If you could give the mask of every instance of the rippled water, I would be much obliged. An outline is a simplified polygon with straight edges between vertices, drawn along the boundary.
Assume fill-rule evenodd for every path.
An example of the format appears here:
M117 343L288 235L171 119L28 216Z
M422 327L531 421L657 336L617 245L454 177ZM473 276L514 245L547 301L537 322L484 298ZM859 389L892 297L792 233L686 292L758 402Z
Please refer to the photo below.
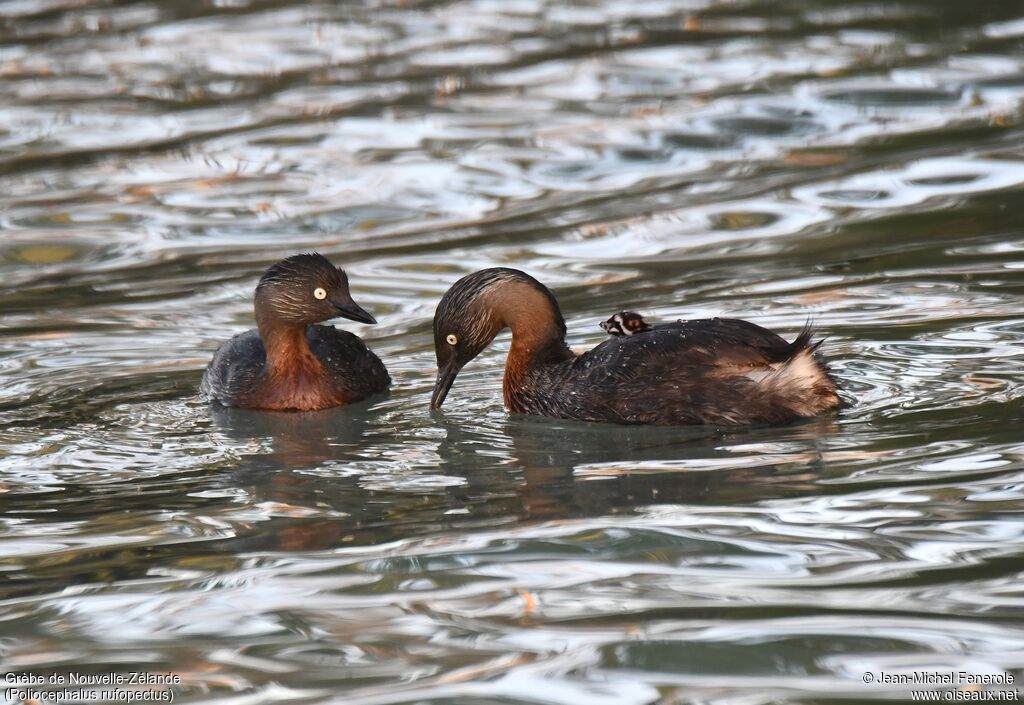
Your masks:
M893 1L873 3L637 0L563 4L526 0L356 2L8 0L0 12L0 672L177 673L176 702L400 704L850 703L907 698L906 688L864 683L864 672L955 671L1024 674L1024 17L1020 2ZM836 417L782 428L737 430L616 428L508 416L500 402L505 336L460 376L442 415L426 411L434 373L430 321L437 299L456 277L491 264L522 267L553 287L563 305L574 346L600 342L599 320L624 307L664 320L722 315L750 318L790 336L813 316L851 407ZM297 415L211 410L195 395L202 368L221 339L252 326L251 291L262 269L281 256L314 247L348 268L357 300L381 320L377 327L351 325L386 361L396 382L390 395L347 409Z

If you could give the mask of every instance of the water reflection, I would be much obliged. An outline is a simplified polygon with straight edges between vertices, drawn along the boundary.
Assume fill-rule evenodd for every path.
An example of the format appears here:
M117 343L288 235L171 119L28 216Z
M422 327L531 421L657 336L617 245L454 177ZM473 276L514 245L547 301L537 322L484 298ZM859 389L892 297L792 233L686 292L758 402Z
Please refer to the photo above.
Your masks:
M344 408L338 408L315 412L264 412L226 407L216 404L209 405L210 415L218 431L235 445L248 442L257 446L253 458L272 468L291 469L314 468L335 460L344 460L351 457L353 449L357 449L367 428L368 413L379 398Z

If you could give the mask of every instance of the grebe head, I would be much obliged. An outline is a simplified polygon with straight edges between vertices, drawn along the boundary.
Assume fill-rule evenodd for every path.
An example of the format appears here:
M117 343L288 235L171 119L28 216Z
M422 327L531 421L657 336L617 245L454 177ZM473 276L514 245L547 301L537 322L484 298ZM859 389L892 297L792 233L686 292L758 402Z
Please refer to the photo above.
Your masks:
M443 296L436 309L433 324L438 374L431 401L432 408L440 408L461 368L483 351L500 331L509 326L513 327L515 337L531 341L564 340L566 327L553 294L541 282L518 270L507 268L489 268L466 276L456 282Z
M601 328L605 330L608 334L617 337L624 337L651 330L651 326L647 324L643 316L635 312L629 311L621 311L600 324Z
M334 266L324 257L316 253L306 253L289 257L271 266L261 278L256 288L255 307L257 321L262 325L309 325L341 316L359 322L373 324L377 321L367 312L354 302L350 294L347 276L343 270Z

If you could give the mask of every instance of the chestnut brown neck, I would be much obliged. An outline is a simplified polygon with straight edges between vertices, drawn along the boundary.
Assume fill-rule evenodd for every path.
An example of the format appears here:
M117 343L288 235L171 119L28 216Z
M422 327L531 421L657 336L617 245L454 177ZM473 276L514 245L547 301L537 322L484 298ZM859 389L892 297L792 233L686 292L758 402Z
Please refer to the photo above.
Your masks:
M347 393L333 385L323 365L313 352L308 343L306 326L284 325L270 325L265 320L260 322L259 328L266 355L266 362L261 380L252 391L252 401L258 404L257 408L288 410L316 410L347 403Z
M506 327L511 328L513 339L506 363L503 388L506 406L513 408L512 400L531 367L571 359L574 355L565 343L564 325L556 303L547 295L525 282L514 281L506 283L485 294L485 302L491 313L495 333Z
M275 326L265 325L260 327L260 334L266 353L266 372L270 375L287 376L308 371L323 372L322 365L309 346L306 326Z

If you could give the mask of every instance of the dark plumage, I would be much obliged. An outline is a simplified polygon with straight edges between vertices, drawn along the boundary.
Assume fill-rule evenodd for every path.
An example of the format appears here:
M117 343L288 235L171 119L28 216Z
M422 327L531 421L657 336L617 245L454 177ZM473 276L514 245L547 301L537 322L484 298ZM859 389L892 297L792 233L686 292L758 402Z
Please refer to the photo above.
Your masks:
M840 405L836 386L816 352L820 343L812 343L812 331L808 327L791 343L755 324L735 319L714 319L663 324L630 336L614 337L578 357L565 345L565 325L554 296L540 282L517 270L499 268L479 271L456 282L440 301L433 322L439 374L431 404L440 408L459 370L485 348L504 327L512 328L513 340L505 368L504 402L511 411L562 418L630 424L707 424L730 425L784 422L817 415Z
M314 324L340 316L366 323L376 323L375 319L351 299L346 274L319 254L311 253L290 257L270 267L257 284L254 305L258 328L235 336L217 350L202 379L200 390L205 396L226 406L283 410L314 410L351 403L387 389L390 384L389 375L378 357L356 336L346 331Z
M610 335L617 337L630 336L642 332L649 331L652 327L646 321L642 315L631 311L621 311L600 324L600 327Z

